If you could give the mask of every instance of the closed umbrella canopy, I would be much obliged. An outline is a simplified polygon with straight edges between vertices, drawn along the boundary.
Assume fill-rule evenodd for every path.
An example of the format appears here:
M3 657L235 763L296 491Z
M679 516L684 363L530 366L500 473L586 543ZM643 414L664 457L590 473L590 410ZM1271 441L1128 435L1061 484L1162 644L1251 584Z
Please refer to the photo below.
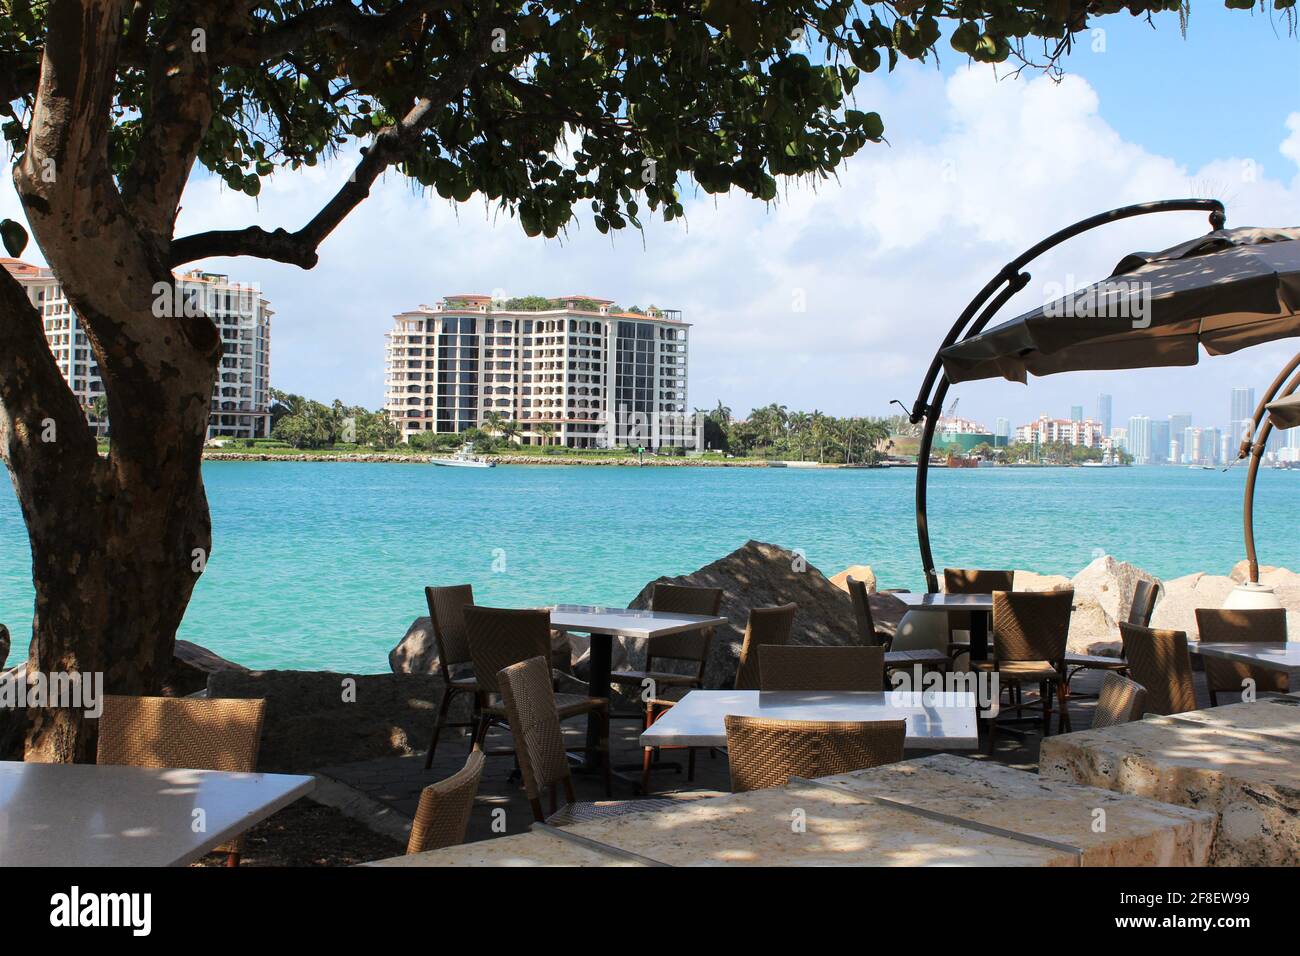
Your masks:
M951 382L1000 377L1025 383L1028 374L1042 375L1075 370L1096 370L1195 365L1202 345L1211 355L1224 354L1276 339L1300 335L1300 228L1242 228L1218 230L1158 253L1136 253L1123 258L1110 277L942 350L939 357Z
M1300 426L1300 395L1293 395L1270 403L1266 406L1270 414L1270 418L1275 428L1286 429Z

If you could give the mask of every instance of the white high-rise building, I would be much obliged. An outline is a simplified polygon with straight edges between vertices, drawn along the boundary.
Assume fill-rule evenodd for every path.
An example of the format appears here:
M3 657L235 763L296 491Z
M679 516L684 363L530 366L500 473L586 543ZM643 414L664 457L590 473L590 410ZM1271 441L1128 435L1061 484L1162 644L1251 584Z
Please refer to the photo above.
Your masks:
M1146 416L1130 416L1127 432L1127 451L1133 456L1135 465L1146 465L1151 463L1151 419Z
M611 301L576 295L540 302L544 309L509 308L486 295L456 295L396 316L387 337L385 407L406 440L418 432L455 433L482 426L492 412L519 425L519 440L526 445L556 444L579 449L626 443L629 426L641 437L635 442L653 448L669 442L661 427L666 418L682 419L686 413L689 326L678 311L651 307L643 311L621 310Z
M211 401L208 437L265 437L270 431L270 329L273 312L257 287L234 282L226 275L194 270L176 277L182 299L212 319L221 334L223 353ZM87 335L66 297L58 279L49 268L36 266L16 259L0 258L2 264L23 286L42 319L46 336L61 372L93 426L101 433L106 424L95 419L94 404L105 392Z

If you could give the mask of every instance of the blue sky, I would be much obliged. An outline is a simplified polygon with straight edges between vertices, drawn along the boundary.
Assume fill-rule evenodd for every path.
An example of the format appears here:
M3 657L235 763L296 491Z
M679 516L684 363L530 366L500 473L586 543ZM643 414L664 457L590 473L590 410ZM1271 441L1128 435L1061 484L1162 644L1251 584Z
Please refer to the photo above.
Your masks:
M999 80L1008 71L969 65L944 45L942 66L909 64L868 77L857 89L857 106L882 113L889 145L867 147L829 184L790 183L770 208L747 197L688 194L686 223L651 223L643 235L600 236L583 213L566 237L550 242L526 239L516 222L473 199L459 206L414 192L397 175L389 176L322 248L321 264L312 272L250 260L214 260L203 265L260 284L275 308L271 378L282 389L376 407L383 401L383 334L395 313L455 292L584 293L634 303L681 308L692 327L690 402L703 407L721 400L740 413L769 401L841 415L884 415L894 397L910 405L935 346L964 304L1002 264L1045 235L1082 217L1127 203L1189 195L1214 196L1228 203L1230 225L1300 225L1300 44L1277 14L1237 11L1197 0L1185 40L1173 15L1159 15L1157 30L1125 14L1102 18L1104 53L1086 35L1065 63L1068 76L1059 84L1032 71ZM1023 386L999 381L959 386L963 413L990 423L1000 415L1021 424L1042 412L1065 416L1073 403L1092 411L1099 391L1115 395L1115 420L1190 412L1200 424L1225 424L1231 386L1265 384L1300 342L1291 340L1183 369L1051 376ZM182 202L181 232L249 225L297 228L349 174L349 156L322 168L272 177L255 202L197 174ZM1100 279L1128 250L1169 246L1207 229L1203 217L1181 214L1110 227L1063 247L1034 266L1034 281L1002 315L1042 303L1046 284ZM10 186L0 187L0 216L18 211Z

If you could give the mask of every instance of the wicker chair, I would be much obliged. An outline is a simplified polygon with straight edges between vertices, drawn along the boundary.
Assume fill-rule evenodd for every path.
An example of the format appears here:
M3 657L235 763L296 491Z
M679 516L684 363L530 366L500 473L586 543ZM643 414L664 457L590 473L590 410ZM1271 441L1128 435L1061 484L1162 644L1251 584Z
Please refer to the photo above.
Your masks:
M479 685L473 676L455 676L454 670L472 663L465 627L464 607L474 603L472 585L465 585L425 588L432 630L438 653L438 664L445 688L436 717L431 740L426 756L425 770L431 767L442 727L474 728L477 722L476 717L467 723L446 724L447 716L456 694L468 695L474 702L475 715L478 709Z
M505 667L536 657L551 661L551 643L550 612L544 609L503 609L469 605L464 608L467 636L475 673L480 689L480 711L474 736L474 743L484 748L487 734L493 724L504 725L508 719L498 680L498 673ZM595 713L602 724L598 751L605 774L606 791L610 791L609 730L609 701L604 698L570 694L557 694L554 698L560 719ZM484 750L489 756L515 754L513 750ZM587 748L569 748L583 752Z
M990 595L997 591L1013 591L1014 571L1004 570L960 569L944 568L944 592L948 594L973 594ZM972 627L972 611L948 611L948 615L950 655L955 657L970 650L969 638L960 640L954 635L958 631L969 633Z
M708 628L655 637L647 643L645 669L616 671L611 674L611 683L633 688L635 694L649 681L653 689L639 717L644 730L676 703L685 692L703 687L704 671L715 630ZM651 601L651 610L718 617L723 589L687 586L659 582L654 584ZM644 748L641 790L648 792L649 774L657 761L659 748ZM696 748L688 748L687 781L694 781ZM656 661L667 661L682 668L673 670L656 667Z
M1197 608L1195 613L1201 643L1285 643L1287 639L1286 609L1280 608L1243 609L1238 610ZM1290 688L1287 675L1241 663L1202 657L1211 707L1217 705L1217 694L1221 692L1241 693L1245 679L1253 680L1258 691L1288 692Z
M760 685L757 647L764 645L786 645L789 641L797 606L794 602L779 606L750 609L740 654L734 688L738 690L758 690Z
M1066 681L1067 696L1070 696L1069 682L1082 670L1100 670L1122 674L1127 672L1127 664L1122 655L1118 657L1072 653L1066 653L1067 676ZM1140 579L1136 583L1133 595L1126 618L1127 623L1148 627L1150 622L1159 593L1159 583ZM1083 698L1088 695L1076 695Z
M409 836L406 854L412 854L463 844L469 819L486 761L485 755L481 749L474 748L462 769L446 779L425 787L422 791Z
M1092 729L1102 729L1140 719L1145 712L1147 693L1141 685L1115 672L1109 672L1104 675L1092 721Z
M854 611L858 641L865 646L881 646L884 650L884 667L909 667L918 664L946 669L950 661L949 655L937 650L920 650L905 652L893 652L889 649L894 637L887 632L877 629L870 605L868 592L865 583L848 576L847 584Z
M999 688L1007 690L1019 720L1026 709L1041 709L1042 733L1046 737L1050 732L1053 693L1060 700L1059 732L1069 731L1070 723L1064 692L1064 661L1074 593L1072 589L1042 592L1017 592L997 591L993 592L993 660L972 662L972 670L998 673ZM1027 705L1023 700L1023 685L1032 683L1038 684L1039 697ZM989 753L993 748L998 722L991 718L986 721L989 731Z
M1185 632L1173 630L1157 630L1121 622L1120 629L1125 654L1132 678L1147 690L1146 711L1160 715L1175 714L1197 709L1190 659Z
M582 803L577 803L560 726L560 714L551 684L549 658L540 656L505 667L495 677L500 690L511 731L515 739L517 759L525 790L536 820L558 826L605 817L665 808L677 802L670 799L659 799ZM543 791L549 791L551 810L549 815L544 813L541 800ZM557 808L557 791L562 786L567 803Z
M265 711L264 699L207 698L201 699L105 695L98 728L97 763L103 765L211 770L250 773L255 771ZM227 853L227 866L238 866L243 846L243 836L213 850Z
M759 649L760 687L761 691L847 691L880 692L884 691L884 647L831 646L761 645Z
M849 722L791 721L729 715L725 718L732 791L739 792L785 786L792 775L810 779L870 768L903 760L906 721Z

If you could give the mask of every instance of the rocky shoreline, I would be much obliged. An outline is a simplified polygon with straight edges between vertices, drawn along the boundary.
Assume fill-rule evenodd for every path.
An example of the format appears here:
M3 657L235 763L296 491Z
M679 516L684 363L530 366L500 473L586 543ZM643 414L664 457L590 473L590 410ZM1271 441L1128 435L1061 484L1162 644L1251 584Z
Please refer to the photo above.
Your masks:
M519 465L645 467L702 467L747 468L784 467L783 463L772 463L762 460L735 459L723 460L712 459L647 457L642 463L633 458L596 458L588 459L574 456L484 455L484 459L503 465ZM436 460L451 460L451 455L367 453L277 454L243 452L204 451L203 460L230 461L258 461L381 463L429 463ZM821 466L810 463L804 467L843 467L839 466Z

